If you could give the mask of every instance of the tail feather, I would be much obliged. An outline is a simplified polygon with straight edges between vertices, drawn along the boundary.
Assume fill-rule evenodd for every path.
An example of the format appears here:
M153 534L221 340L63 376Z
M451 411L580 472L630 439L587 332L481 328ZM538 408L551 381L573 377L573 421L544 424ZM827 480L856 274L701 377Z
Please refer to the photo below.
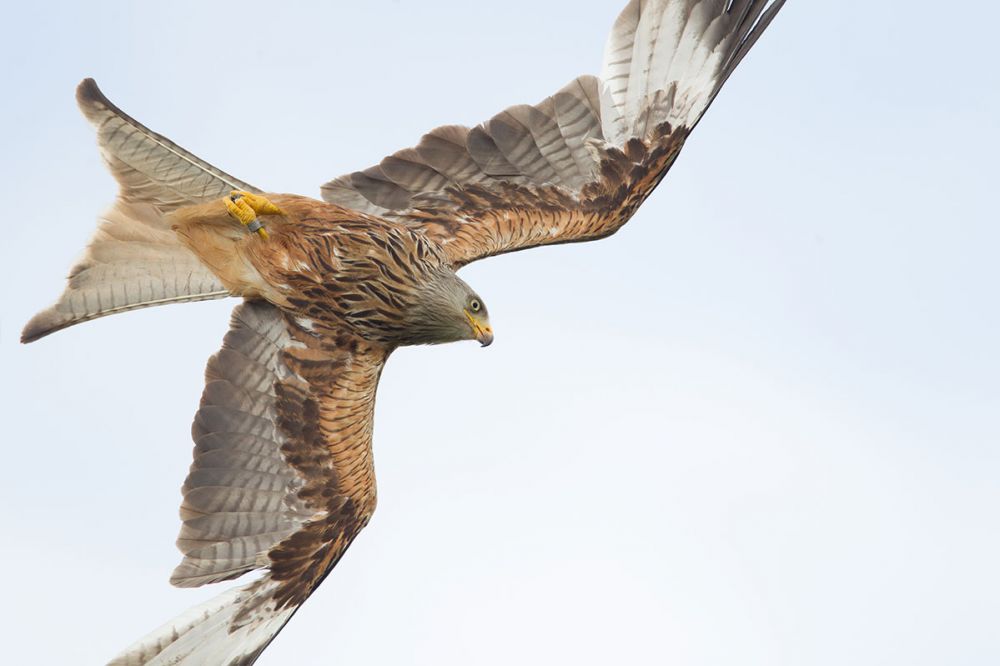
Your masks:
M113 104L100 90L94 80L87 78L80 83L76 92L77 101L82 113L95 127L102 156L121 187L120 198L130 201L141 201L152 204L165 213L182 206L205 201L222 196L235 189L260 192L256 188L231 176L142 125Z
M102 155L121 188L116 202L101 218L101 223L82 258L71 270L66 290L54 305L34 317L22 332L22 342L30 342L68 326L102 316L154 305L221 298L229 293L216 277L178 240L165 216L177 208L223 197L232 189L260 191L226 174L138 123L110 102L91 79L86 79L77 88L77 100L82 112L95 126Z
M165 666L183 663L228 666L247 666L254 662L296 611L297 606L275 609L271 594L275 584L266 576L260 580L229 590L185 612L164 624L132 645L109 662L109 666Z
M71 270L64 293L55 304L34 316L23 329L21 341L27 343L69 326L103 316L154 305L221 298L229 294L225 287L197 258L191 251L179 243L174 233L163 223L161 213L152 205L129 203L121 200L103 215L101 224L82 258Z

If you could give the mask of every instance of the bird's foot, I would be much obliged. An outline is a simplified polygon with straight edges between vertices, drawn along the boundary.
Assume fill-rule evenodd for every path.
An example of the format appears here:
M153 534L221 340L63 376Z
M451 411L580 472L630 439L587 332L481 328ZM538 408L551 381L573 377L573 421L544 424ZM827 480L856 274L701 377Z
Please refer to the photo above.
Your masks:
M267 240L269 236L264 226L258 218L258 214L271 215L281 215L285 213L265 197L248 192L238 190L234 190L224 201L230 216L246 226L249 231L258 233L262 239Z

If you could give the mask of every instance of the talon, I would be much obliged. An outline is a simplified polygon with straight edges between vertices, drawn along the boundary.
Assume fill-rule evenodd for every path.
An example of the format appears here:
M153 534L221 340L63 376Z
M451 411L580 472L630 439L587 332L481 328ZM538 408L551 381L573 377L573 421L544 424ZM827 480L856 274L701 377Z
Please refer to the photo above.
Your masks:
M256 232L262 239L267 240L270 236L257 216L259 214L273 214L284 215L283 211L264 197L241 191L234 190L224 202L230 215L246 227L251 232Z
M270 201L266 197L243 191L235 190L231 192L231 198L245 201L257 214L276 215L284 215L284 211Z

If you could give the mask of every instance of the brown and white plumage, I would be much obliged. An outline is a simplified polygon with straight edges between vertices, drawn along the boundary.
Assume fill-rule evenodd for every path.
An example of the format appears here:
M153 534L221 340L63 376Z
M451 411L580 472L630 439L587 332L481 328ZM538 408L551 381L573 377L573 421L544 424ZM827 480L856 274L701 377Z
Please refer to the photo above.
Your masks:
M618 231L665 174L688 136L727 79L783 5L785 1L749 0L655 0L630 3L616 21L606 47L601 78L582 75L536 106L513 106L473 129L456 126L441 127L425 135L416 147L395 153L369 169L342 176L322 186L324 200L415 226L440 243L457 266L485 257L542 245L599 239Z
M90 78L78 86L77 99L82 112L96 128L102 156L121 187L115 204L99 218L100 224L81 259L71 269L66 290L55 304L35 316L24 329L21 341L30 342L62 328L110 314L156 305L221 298L230 295L214 274L181 245L163 216L181 207L220 198L233 189L259 191L203 161L131 118L106 99Z
M185 558L170 577L173 584L188 587L232 579L258 568L269 569L262 578L223 595L131 647L114 664L171 664L183 657L198 663L251 663L339 559L375 510L376 496L371 441L376 384L386 357L385 351L358 340L324 340L306 333L276 307L260 300L238 305L220 351L208 361L205 390L193 426L194 460L183 488L182 527L177 543Z
M115 664L251 664L334 566L373 513L376 499L371 443L376 387L384 363L397 346L477 339L487 345L493 336L482 301L454 272L480 258L542 245L598 239L618 230L659 183L721 87L783 5L783 0L632 0L616 22L606 48L601 78L582 75L539 104L514 106L476 127L442 126L373 167L335 179L322 187L324 202L291 195L266 195L280 213L261 214L270 238L254 236L231 218L225 200L231 190L261 192L205 163L120 112L88 79L78 89L79 106L98 129L98 145L122 189L57 304L29 321L22 338L27 342L83 320L139 307L229 295L242 296L220 351L209 360L203 397L193 425L194 461L183 489L179 546L184 558L170 580L177 586L195 586L233 579L257 569L264 575L176 618L126 650Z

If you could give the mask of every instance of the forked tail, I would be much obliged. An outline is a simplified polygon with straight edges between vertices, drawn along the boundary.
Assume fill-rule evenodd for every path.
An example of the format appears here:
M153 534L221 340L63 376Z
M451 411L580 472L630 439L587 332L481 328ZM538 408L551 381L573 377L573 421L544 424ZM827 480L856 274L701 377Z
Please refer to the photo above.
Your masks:
M113 206L100 217L100 224L79 262L70 271L67 287L57 302L31 319L22 333L21 342L31 342L63 328L109 314L163 304L221 298L229 293L216 277L176 237L164 217L176 208L223 197L234 189L259 192L257 188L236 179L187 152L164 137L149 130L116 107L101 92L92 78L83 80L77 89L77 101L84 114L96 128L101 153L121 188Z

